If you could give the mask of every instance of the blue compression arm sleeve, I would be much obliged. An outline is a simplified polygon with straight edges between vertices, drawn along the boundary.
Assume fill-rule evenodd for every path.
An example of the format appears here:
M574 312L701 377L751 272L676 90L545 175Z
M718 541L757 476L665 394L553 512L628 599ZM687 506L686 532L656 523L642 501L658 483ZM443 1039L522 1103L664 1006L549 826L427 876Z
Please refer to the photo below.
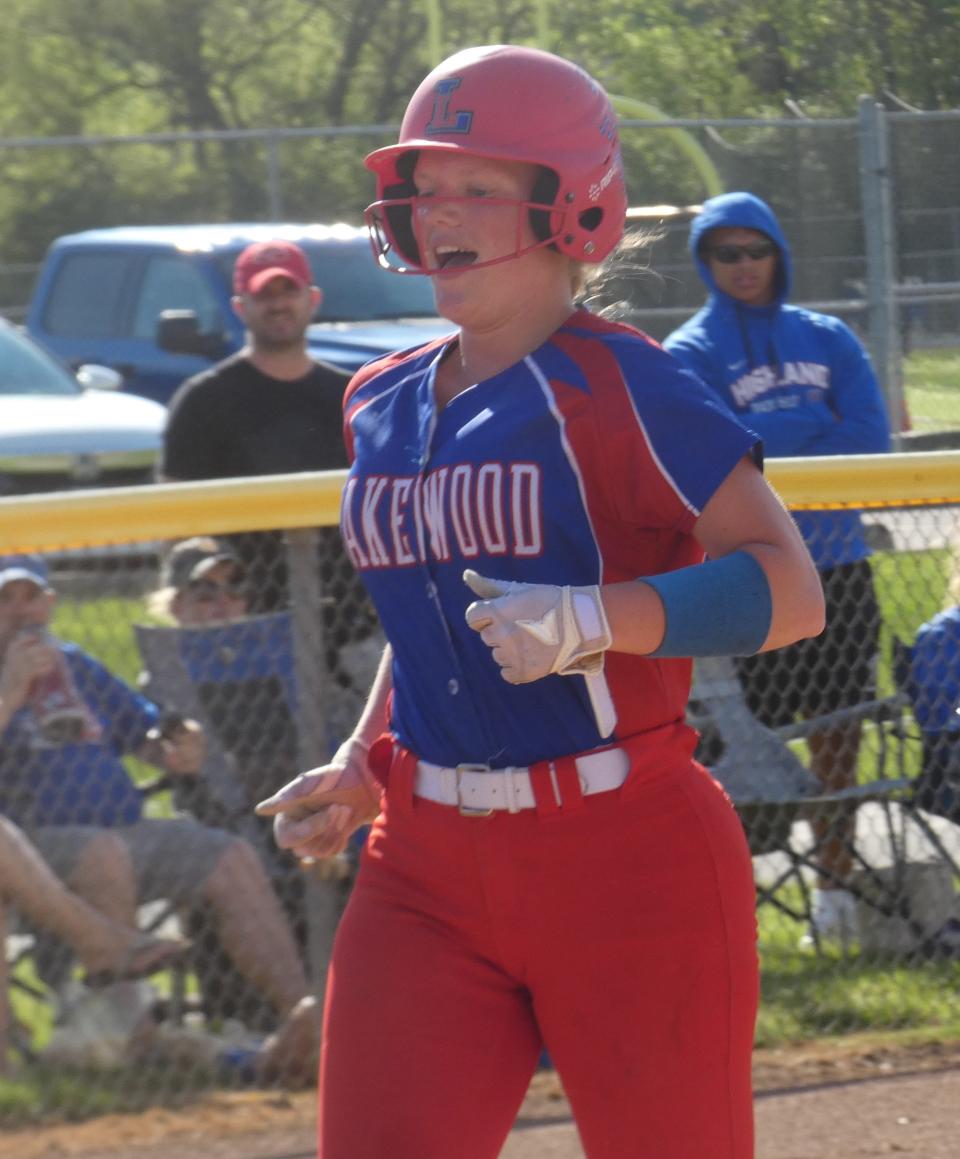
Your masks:
M749 552L741 550L721 558L659 575L642 577L657 592L663 605L666 623L663 641L651 655L655 657L697 657L751 655L761 648L769 633L772 616L772 599L769 584L762 567Z

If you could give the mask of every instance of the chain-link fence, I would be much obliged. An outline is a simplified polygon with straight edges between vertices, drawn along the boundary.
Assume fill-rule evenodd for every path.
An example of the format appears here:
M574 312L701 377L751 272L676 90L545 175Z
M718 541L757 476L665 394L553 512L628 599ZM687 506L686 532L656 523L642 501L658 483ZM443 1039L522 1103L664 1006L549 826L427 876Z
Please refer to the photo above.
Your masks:
M9 967L0 998L0 1032L13 1076L0 1086L0 1122L127 1107L239 1083L308 1084L316 1058L315 1012L304 996L321 991L333 930L350 890L359 844L330 864L303 867L276 850L251 804L333 751L355 719L379 656L382 638L332 529L301 526L333 517L341 476L332 475L4 500L2 551L40 550L0 592L0 627L7 630L4 664L18 649L57 657L4 730L0 747L0 810L20 828L0 828L0 902ZM960 593L952 586L960 541L960 455L946 453L869 460L772 463L770 476L807 519L813 506L827 536L846 520L863 518L873 555L832 582L841 625L813 658L774 652L761 676L732 661L698 662L690 714L702 733L701 753L739 808L755 858L763 995L757 1043L764 1045L864 1031L958 1036L960 785L956 761L960 696ZM188 947L135 939L127 927L135 917L154 939L191 939ZM265 507L273 511L274 528L250 534ZM49 601L40 585L45 567L57 598ZM845 900L817 916L818 897Z
M855 117L638 121L623 109L622 136L631 201L638 206L697 206L709 193L748 188L768 201L780 217L794 256L794 300L836 313L850 323L868 343L898 431L906 423L912 433L903 445L952 444L960 423L960 165L960 113L888 113L866 98ZM395 138L392 125L160 134L132 137L0 140L0 169L35 194L25 197L17 236L37 236L30 215L40 215L46 239L91 226L209 221L358 221L371 187L360 160L366 152ZM659 339L687 318L703 301L704 291L686 251L688 212L645 215L643 221L663 222L662 236L650 253L650 272L630 278L623 291L633 321ZM0 255L0 312L21 320L42 255L13 240Z
M0 905L9 967L0 1002L0 1053L33 1077L27 1110L13 1083L0 1098L0 1119L80 1109L59 1079L82 1101L106 1096L119 1106L158 1094L240 1083L308 1085L314 1082L318 1047L318 1007L332 936L350 888L362 839L331 862L306 867L275 847L269 821L254 817L254 804L332 753L359 716L383 648L377 620L332 528L292 529L57 549L1 559L0 624L5 672L44 669L3 729L0 763Z

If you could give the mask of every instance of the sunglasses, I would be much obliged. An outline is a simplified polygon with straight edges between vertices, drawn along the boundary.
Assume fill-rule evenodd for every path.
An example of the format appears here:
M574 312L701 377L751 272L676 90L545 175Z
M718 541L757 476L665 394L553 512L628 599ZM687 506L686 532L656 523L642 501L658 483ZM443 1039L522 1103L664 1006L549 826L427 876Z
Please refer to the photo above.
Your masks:
M722 244L708 248L707 253L710 258L724 265L736 264L743 255L752 261L759 261L772 256L778 251L775 243L771 241L762 241L746 245L732 244Z
M245 581L237 580L220 583L210 580L202 579L190 582L187 586L187 591L200 602L214 602L222 596L233 599L245 599L249 593Z

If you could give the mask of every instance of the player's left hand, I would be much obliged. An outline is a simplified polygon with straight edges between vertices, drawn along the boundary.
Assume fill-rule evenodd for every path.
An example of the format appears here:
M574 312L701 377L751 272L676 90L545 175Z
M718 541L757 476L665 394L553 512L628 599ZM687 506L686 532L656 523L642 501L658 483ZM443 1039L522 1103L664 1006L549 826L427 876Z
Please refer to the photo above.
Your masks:
M500 665L502 678L512 684L528 683L553 673L564 675L589 675L602 671L605 651L611 646L612 638L598 587L578 587L547 585L494 580L467 569L463 580L480 599L466 609L466 622L491 649L494 660Z

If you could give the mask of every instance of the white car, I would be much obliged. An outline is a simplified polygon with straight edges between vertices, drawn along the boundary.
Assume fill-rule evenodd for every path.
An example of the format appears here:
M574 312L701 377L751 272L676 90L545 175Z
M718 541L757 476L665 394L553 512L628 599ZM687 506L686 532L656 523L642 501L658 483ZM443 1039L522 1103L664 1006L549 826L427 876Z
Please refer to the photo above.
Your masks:
M121 375L103 366L82 365L75 376L12 325L0 319L0 497L27 493L109 485L146 483L152 481L161 446L167 411L160 403L120 391Z

